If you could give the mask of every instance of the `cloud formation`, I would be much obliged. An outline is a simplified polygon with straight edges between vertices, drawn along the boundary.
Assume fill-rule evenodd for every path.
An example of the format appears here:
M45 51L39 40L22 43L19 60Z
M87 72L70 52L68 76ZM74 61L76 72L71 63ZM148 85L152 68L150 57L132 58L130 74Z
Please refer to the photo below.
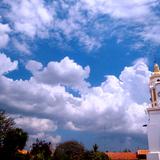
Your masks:
M79 65L78 65L72 60L67 57L64 58L64 59L59 62L49 62L47 66L48 67L43 68L43 70L40 68L42 68L42 64L39 62L34 61L30 60L26 66L26 68L27 68L31 71L33 75L33 80L34 78L37 82L41 82L45 84L49 84L53 86L57 85L58 84L64 85L75 88L79 89L83 89L89 85L90 84L85 81L89 76L90 70L89 66L87 66L83 69L84 68Z
M30 132L45 132L54 131L58 128L57 127L54 123L54 122L49 119L40 118L34 117L25 117L27 116L23 117L19 116L20 117L16 117L15 120L16 125L21 127L25 129Z
M9 58L5 54L1 54L0 57L6 58L5 65L6 67L0 77L0 103L5 105L7 110L15 109L17 113L25 116L21 118L16 118L17 125L36 131L36 135L41 133L46 134L50 131L54 132L57 127L76 131L97 131L109 133L139 133L144 132L142 126L145 121L145 109L149 103L148 80L150 72L143 60L137 61L133 66L125 67L118 78L112 75L107 75L106 80L96 87L91 86L87 88L86 92L80 92L80 97L76 97L71 92L67 92L66 86L72 87L78 89L83 88L86 82L85 78L89 76L89 72L78 64L67 57L58 62L51 62L45 67L40 63L32 60L28 62L27 67L32 71L33 75L29 80L14 80L5 76L3 73L16 69L16 63ZM32 118L24 115L26 114L31 114ZM2 66L3 61L0 61L0 66Z
M10 113L14 114L15 120L20 127L24 127L30 134L33 139L38 137L57 142L61 140L60 136L55 134L59 128L72 132L84 133L89 131L89 133L98 131L108 135L127 135L126 141L130 139L130 135L140 134L146 132L142 128L146 117L144 111L149 102L148 83L148 79L150 72L144 60L140 59L130 66L124 68L118 76L110 75L106 75L104 80L98 86L94 86L89 82L91 72L86 59L84 63L86 66L82 66L72 59L68 57L55 61L45 62L50 56L50 50L54 55L58 48L73 52L78 50L86 52L97 51L97 49L104 45L100 51L104 53L104 48L108 49L113 43L125 49L124 45L137 50L144 49L145 47L151 49L158 46L160 42L159 4L159 0L135 0L131 1L125 0L79 0L73 1L60 0L56 1L52 0L48 1L44 0L3 0L0 4L0 50L8 54L13 54L8 57L4 54L0 54L0 104ZM20 58L19 61L14 61L9 57ZM88 54L85 58L92 57ZM150 47L148 42L152 42ZM48 57L38 57L39 55ZM92 61L88 61L92 66ZM18 74L23 72L23 76ZM95 60L98 59L95 54ZM148 53L148 49L144 50ZM59 58L64 53L60 54ZM79 55L72 55L74 57ZM38 62L34 58L39 60ZM44 125L44 128L40 127Z
M5 54L1 53L0 54L0 75L3 74L10 72L8 71L12 71L16 69L17 69L18 65L18 61L14 61L12 62L10 58L8 58Z
M94 0L81 0L82 3L86 4L87 8L96 14L99 13L103 14L107 14L114 18L119 19L119 18L122 19L138 21L142 19L143 20L145 20L146 17L152 15L152 11L151 7L155 6L157 4L157 0L137 0L133 1L121 0L118 1L114 0L107 0L109 1L103 0L98 0L100 1Z
M31 53L29 47L27 43L18 41L19 40L14 39L13 41L12 39L14 47L20 52L27 55L31 55Z
M4 24L0 23L0 48L4 48L8 43L10 39L9 36L10 31L11 33L11 29L8 24Z
M43 37L47 35L48 35L47 31L52 25L53 19L52 15L49 10L51 9L50 7L45 5L45 1L41 0L17 0L13 1L9 0L5 0L4 3L10 6L10 11L7 15L7 17L12 23L14 27L14 31L18 33L19 32L25 35L31 37L29 38L33 38L36 36ZM54 10L51 10L53 14L54 14Z
M118 38L120 37L125 40L126 37L130 37L133 38L138 37L137 41L143 41L144 44L149 41L153 42L155 44L159 44L159 34L158 29L160 26L157 11L159 4L157 0L139 0L132 1L122 0L116 1L118 0L98 0L81 0L69 2L63 0L57 1L51 1L47 2L44 0L21 0L23 1L16 0L14 1L8 0L1 2L5 5L10 6L3 10L2 11L2 18L7 20L9 24L0 24L0 28L2 28L0 34L0 47L6 46L9 41L13 37L18 39L19 38L24 41L28 43L37 39L50 39L57 43L67 43L73 40L78 41L79 45L85 47L89 52L102 46L105 39L113 36ZM15 48L25 53L29 52L24 42L21 45L15 44ZM12 34L8 35L9 32L12 32ZM129 31L128 28L132 28ZM3 41L1 40L3 37Z

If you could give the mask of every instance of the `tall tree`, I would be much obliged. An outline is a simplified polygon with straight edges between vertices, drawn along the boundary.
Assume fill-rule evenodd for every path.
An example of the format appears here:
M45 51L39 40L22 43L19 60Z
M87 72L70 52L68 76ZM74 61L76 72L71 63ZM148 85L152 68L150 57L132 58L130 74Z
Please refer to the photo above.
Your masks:
M97 152L91 151L86 151L84 155L83 160L110 160L110 159L106 154L102 152L98 152L97 150Z
M8 117L5 113L5 111L1 110L0 111L0 151L2 149L4 142L4 140L7 134L7 132L14 128L14 124L15 124L12 118Z
M26 144L26 142L28 138L28 134L21 129L19 128L14 128L16 129L12 129L8 131L4 140L3 148L3 152L2 153L3 157L4 157L6 158L4 159L11 160L15 159L15 156L18 150L22 150Z
M93 151L96 152L98 151L98 146L99 145L95 144L93 146Z
M33 160L50 160L52 157L51 143L49 142L47 142L40 140L37 139L35 143L32 144L31 152L30 152L32 159Z
M15 128L15 124L13 119L7 116L7 115L4 111L0 110L0 157L3 159L9 160L13 160L16 159L15 156L18 150L19 150L23 149L25 145L28 138L28 134L21 129L19 128Z
M84 152L85 150L83 145L75 141L67 141L69 142L65 142L61 144L58 146L57 147L54 153L53 159L56 160L82 160L83 156L84 156Z

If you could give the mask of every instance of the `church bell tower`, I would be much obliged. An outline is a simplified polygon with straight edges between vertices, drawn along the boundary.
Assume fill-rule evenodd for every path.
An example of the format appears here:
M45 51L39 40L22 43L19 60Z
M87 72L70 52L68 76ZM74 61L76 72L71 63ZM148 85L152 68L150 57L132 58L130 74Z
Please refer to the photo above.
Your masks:
M147 160L160 160L160 72L158 64L155 64L154 66L154 70L150 78L149 86L150 86L151 103L147 110L149 117L149 121L147 129L148 133L148 137L149 153L147 156Z

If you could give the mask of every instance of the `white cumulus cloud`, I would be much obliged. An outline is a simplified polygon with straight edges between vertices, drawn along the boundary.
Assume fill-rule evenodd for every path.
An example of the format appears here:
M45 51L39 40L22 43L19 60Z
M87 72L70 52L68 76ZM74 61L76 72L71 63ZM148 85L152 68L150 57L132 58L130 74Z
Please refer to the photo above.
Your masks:
M60 83L71 86L77 87L75 84L79 82L80 87L82 79L85 82L84 78L89 76L89 72L84 69L74 61L64 57L60 62L49 62L48 66L39 71L39 63L35 65L36 67L31 66L30 69L37 68L37 70L33 72L33 77L29 80L13 80L3 75L0 76L0 103L4 104L9 109L16 109L16 112L24 114L27 113L36 118L22 118L22 123L19 118L18 121L20 125L32 123L31 128L36 127L42 130L44 129L38 126L43 123L47 130L55 127L54 122L56 122L57 127L73 130L87 130L91 131L95 130L108 132L125 133L137 133L144 132L142 126L146 119L145 110L149 102L149 96L148 83L150 72L144 61L138 60L133 66L127 67L123 70L118 78L112 75L107 75L106 80L96 87L90 87L78 97L73 96L72 93L67 92L64 86L60 85ZM38 116L42 116L41 120L35 117ZM48 117L48 121L44 119L43 116ZM51 124L50 124L53 120L53 127ZM37 71L38 72L38 78L37 79Z
M56 124L54 124L54 122L49 119L40 118L34 117L22 117L18 116L20 117L14 118L14 120L16 123L16 125L26 129L27 130L31 132L33 131L36 132L44 132L55 131L57 128Z
M31 71L31 73L35 74L33 73L37 72L42 69L43 65L39 62L32 60L28 61L28 62L25 67L26 67L27 70Z
M12 63L11 59L4 54L2 53L0 53L0 74L8 73L10 71L17 69L18 65L18 62L17 61L13 61Z
M42 64L38 63L40 62L33 61L29 61L25 68L27 68L32 71L33 75L33 77L37 82L41 82L45 84L55 85L59 84L68 86L73 87L79 89L89 86L89 83L88 83L84 80L87 79L89 75L90 71L89 65L84 68L77 64L72 60L67 57L64 58L64 59L59 62L49 62L47 66L48 67L46 67L39 71L42 67Z

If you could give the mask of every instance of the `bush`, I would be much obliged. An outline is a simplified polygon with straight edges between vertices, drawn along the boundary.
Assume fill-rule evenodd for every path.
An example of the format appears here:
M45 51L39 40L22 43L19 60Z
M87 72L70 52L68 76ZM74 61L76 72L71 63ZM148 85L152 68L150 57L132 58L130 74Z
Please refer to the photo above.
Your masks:
M84 158L82 159L87 160L110 160L110 159L105 153L101 152L87 151L86 151L84 155Z
M75 141L70 141L63 143L58 146L57 147L54 153L53 159L56 160L81 160L83 158L85 150L83 145Z
M15 124L12 118L10 118L6 115L4 111L0 111L0 156L2 159L11 160L17 159L16 158L16 154L18 150L22 150L24 147L28 138L28 134L21 129L19 128L15 128L14 125Z
M50 143L40 140L37 139L35 143L32 144L32 148L30 153L32 158L32 160L50 160L52 158L51 143L49 142Z

